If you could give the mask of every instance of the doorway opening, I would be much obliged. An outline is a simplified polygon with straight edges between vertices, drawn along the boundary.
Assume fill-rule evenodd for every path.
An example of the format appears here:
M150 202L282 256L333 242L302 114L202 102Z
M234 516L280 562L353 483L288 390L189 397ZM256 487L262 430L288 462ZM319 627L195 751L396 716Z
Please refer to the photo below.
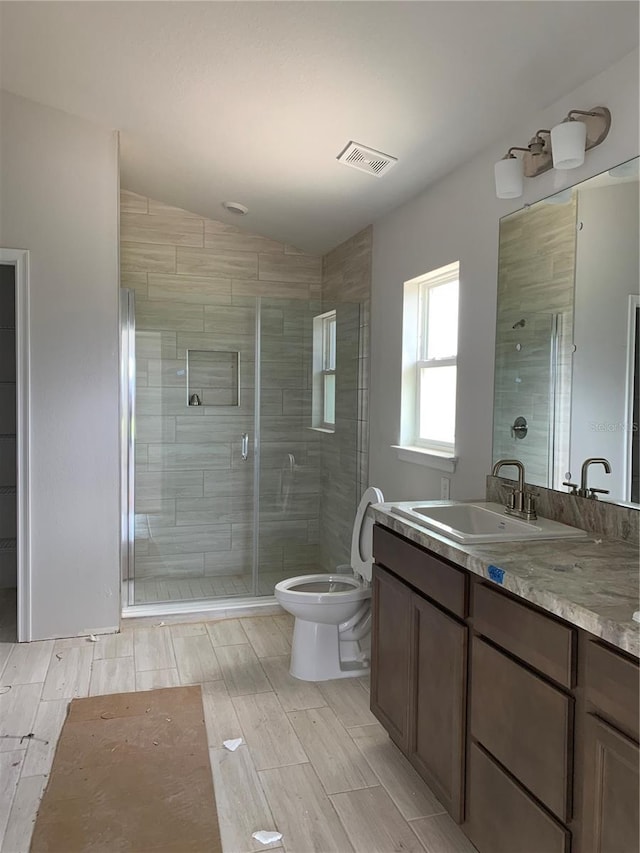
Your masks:
M17 638L17 481L16 448L16 378L15 267L10 264L0 264L0 642L15 642Z
M29 569L29 497L28 480L29 468L28 447L29 425L29 354L28 251L0 248L0 642L22 642L31 640L30 578Z

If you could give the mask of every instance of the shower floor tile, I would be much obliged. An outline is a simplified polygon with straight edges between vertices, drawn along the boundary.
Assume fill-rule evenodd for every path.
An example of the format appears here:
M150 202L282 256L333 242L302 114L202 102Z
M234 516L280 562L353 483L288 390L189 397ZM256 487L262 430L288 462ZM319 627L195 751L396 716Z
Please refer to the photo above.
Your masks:
M135 604L143 604L180 601L190 601L224 597L253 597L253 579L251 573L202 577L158 578L144 578L134 581ZM308 574L320 572L318 568L307 568L298 572L291 571L283 572L269 572L259 573L257 595L262 596L273 595L274 587L280 581L301 574Z

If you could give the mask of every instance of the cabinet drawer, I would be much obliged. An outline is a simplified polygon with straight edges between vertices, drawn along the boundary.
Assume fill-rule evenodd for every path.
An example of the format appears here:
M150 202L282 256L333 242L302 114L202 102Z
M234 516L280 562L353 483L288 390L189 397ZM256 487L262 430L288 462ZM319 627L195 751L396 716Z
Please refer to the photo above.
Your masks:
M562 820L569 820L569 752L568 745L573 715L573 700L537 676L478 638L474 638L472 650L471 734L534 795Z
M473 605L472 609L474 629L563 686L569 688L574 686L576 631L554 619L543 615L534 610L483 584L475 583L473 587Z
M565 853L568 849L568 832L536 804L527 795L482 749L472 743L469 750L467 817L463 829L480 853Z
M418 546L413 545L381 526L375 524L373 538L373 551L376 562L384 566L418 590L461 618L465 616L467 611L467 577L465 572L449 564Z
M639 665L596 641L588 641L585 645L585 691L587 699L606 716L613 720L637 739L639 732L638 708L639 704Z

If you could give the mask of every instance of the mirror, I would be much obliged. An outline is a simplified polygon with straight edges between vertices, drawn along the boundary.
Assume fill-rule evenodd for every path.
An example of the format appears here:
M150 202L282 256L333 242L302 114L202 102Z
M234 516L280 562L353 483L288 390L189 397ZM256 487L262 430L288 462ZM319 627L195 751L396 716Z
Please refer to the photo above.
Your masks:
M587 486L609 491L599 498L617 503L640 505L639 456L639 351L640 319L639 272L640 256L639 191L640 158L635 159L500 219L493 451L493 459L518 458L525 464L527 483L567 492L566 479L580 485L581 464L588 456L608 459L612 473L607 474L602 464L590 467Z

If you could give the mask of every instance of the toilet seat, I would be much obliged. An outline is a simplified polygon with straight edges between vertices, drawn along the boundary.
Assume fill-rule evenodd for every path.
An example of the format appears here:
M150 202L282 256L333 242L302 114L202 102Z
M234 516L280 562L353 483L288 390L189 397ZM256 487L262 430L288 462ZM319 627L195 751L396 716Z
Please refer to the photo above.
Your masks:
M308 604L320 604L327 601L348 603L363 600L370 597L371 593L370 586L354 576L348 575L313 574L286 579L278 583L275 588L279 595L279 600L283 602L304 602ZM315 586L325 588L306 590L300 587L308 587Z
M377 487L368 487L364 493L358 507L353 528L351 550L351 566L354 573L370 583L372 576L373 554L373 543L372 530L374 523L373 519L367 514L370 505L384 502L383 493Z
M342 574L338 575L316 574L299 576L287 579L276 584L275 589L281 602L304 602L314 604L332 601L346 602L363 600L370 597L369 585L372 577L373 552L372 547L372 529L374 522L368 515L368 509L371 504L384 502L382 491L374 487L368 487L363 495L357 510L352 533L351 554L351 567L354 575ZM338 585L348 585L349 589L340 589ZM318 586L318 589L303 589L310 586Z

